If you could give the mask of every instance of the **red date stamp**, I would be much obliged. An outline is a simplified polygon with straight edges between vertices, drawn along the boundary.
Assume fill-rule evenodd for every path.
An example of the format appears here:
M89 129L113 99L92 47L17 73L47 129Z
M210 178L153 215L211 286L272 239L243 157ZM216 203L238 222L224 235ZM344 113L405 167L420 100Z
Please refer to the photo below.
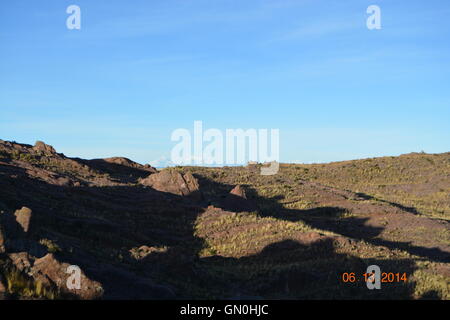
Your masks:
M365 282L369 290L376 289L381 289L381 283L406 283L408 280L408 276L406 272L381 272L380 266L374 265L370 265L365 273L345 272L341 274L341 281L344 283L350 283Z
M366 273L358 274L354 272L343 272L341 278L342 282L347 283L351 282L349 283L358 282L360 278L362 281L369 282L374 282L374 278L375 274L373 273ZM382 272L380 281L383 283L403 282L407 282L407 273Z

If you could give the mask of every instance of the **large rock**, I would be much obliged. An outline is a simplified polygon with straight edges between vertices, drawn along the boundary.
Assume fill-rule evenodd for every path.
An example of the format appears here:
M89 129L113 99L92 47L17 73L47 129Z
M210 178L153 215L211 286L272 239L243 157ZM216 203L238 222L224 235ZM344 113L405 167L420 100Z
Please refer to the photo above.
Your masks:
M33 261L33 257L32 257L26 252L17 252L19 253L14 253L8 254L8 256L14 266L18 271L22 272L26 272L31 268Z
M73 295L81 299L96 299L101 297L103 293L103 289L100 283L92 280L87 277L80 268L80 288L69 289L67 283L72 274L69 271L70 264L66 263L62 263L55 258L53 254L50 253L39 259L36 259L29 273L36 281L40 281L44 285L48 286L55 285L61 292Z
M17 223L19 224L23 231L23 232L27 233L29 231L30 223L32 215L32 210L26 207L22 207L20 210L16 210L14 215L15 215Z
M258 209L253 200L247 199L246 191L240 184L234 187L224 199L220 201L220 206L224 209L229 211L240 212L245 211L250 212L255 211Z
M39 153L48 155L57 153L56 152L56 151L52 146L48 145L41 141L37 141L35 144L35 147L34 145L33 150Z
M246 199L247 199L246 193L244 188L240 185L235 186L230 192L231 195L234 195L241 198Z
M197 180L191 173L187 173L183 175L181 173L171 170L164 170L158 173L152 174L148 177L144 179L138 180L141 184L152 187L154 189L162 192L166 192L182 196L199 196L199 185Z

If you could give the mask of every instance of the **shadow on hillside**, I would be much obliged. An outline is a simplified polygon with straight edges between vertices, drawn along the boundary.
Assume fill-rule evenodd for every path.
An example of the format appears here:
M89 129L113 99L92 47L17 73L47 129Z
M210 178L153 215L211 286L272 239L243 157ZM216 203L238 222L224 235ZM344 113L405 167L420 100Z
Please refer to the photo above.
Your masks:
M204 265L213 269L218 269L226 274L233 275L221 279L233 283L233 295L229 299L255 299L259 298L272 299L410 299L414 290L414 284L402 282L394 283L382 283L382 290L369 290L366 285L364 275L369 265L378 265L384 270L396 273L406 273L410 276L416 269L414 262L409 260L394 260L360 259L350 255L337 253L335 248L335 244L329 237L306 245L294 240L284 240L267 245L260 253L240 258L228 258L217 256L202 258ZM345 273L354 273L355 277L354 282L342 280ZM221 272L214 274L221 278Z
M400 209L406 212L412 213L413 214L420 215L420 213L417 209L413 207L409 207L402 205L398 203L393 202L377 198L374 197L366 194L364 193L359 193L361 192L355 194L365 200L374 200L385 203Z
M436 262L450 262L450 254L438 248L429 248L412 245L410 242L394 241L378 238L385 228L366 225L368 218L348 217L342 217L347 212L345 209L337 207L320 207L302 210L285 208L279 203L280 197L269 198L259 197L255 190L246 185L248 192L250 201L257 204L257 211L260 216L267 217L273 217L279 219L293 222L302 221L314 228L326 230L343 235L347 237L365 241L374 245L386 247L390 249L398 249L403 250L411 254L420 256ZM227 190L231 190L234 186L219 184L203 177L197 177L203 186L209 190L218 190L220 191L210 193L213 200L215 194L223 194ZM211 201L226 211L231 208L222 201ZM417 213L416 211L406 207L388 202L390 204L411 213ZM363 198L373 199L367 195L357 194ZM241 201L240 197L235 197L236 201Z

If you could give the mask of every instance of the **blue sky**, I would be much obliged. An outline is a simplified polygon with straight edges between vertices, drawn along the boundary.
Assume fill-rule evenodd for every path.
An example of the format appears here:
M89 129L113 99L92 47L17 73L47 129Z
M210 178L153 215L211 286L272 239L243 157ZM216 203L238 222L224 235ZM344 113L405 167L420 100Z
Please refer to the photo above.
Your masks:
M0 3L0 138L33 144L37 140L43 140L67 155L88 158L124 156L145 164L168 156L175 143L169 140L172 131L178 128L193 129L194 120L202 120L204 128L280 129L280 161L285 162L323 162L425 151L434 153L450 151L450 4L448 0L408 1L353 0L339 1L305 0L133 0L103 0L39 1L7 0ZM367 7L373 3L381 8L382 30L367 30ZM66 7L76 3L81 9L81 30L68 30Z

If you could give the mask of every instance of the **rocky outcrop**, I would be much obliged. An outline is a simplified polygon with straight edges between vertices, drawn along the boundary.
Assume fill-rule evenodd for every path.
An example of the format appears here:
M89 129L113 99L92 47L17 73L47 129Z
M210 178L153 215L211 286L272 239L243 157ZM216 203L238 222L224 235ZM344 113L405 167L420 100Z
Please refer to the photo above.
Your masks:
M117 183L137 183L137 179L142 179L146 177L151 173L157 173L156 169L148 165L142 165L124 157L112 157L112 158L85 160L79 159L78 161L85 164L97 173L106 174L108 179L110 182ZM102 183L97 178L95 182L97 184L107 184L108 180Z
M111 158L98 159L95 161L103 161L110 164L114 164L132 168L141 169L149 172L156 173L157 171L156 169L149 165L142 165L131 160L127 158L121 157L113 157Z
M56 151L52 146L48 145L41 141L37 141L32 149L38 153L46 155L49 155L56 154Z
M26 275L36 282L49 289L53 289L58 292L69 297L73 297L83 299L96 299L101 297L103 293L103 289L101 284L88 278L83 271L76 266L71 270L71 265L67 263L61 262L50 253L41 258L37 258L30 255L26 252L8 254L8 256L15 269ZM76 277L74 270L79 270L80 282L79 288L67 285L71 283L72 278Z
M139 181L142 185L149 186L158 191L171 193L177 195L183 196L187 196L200 197L199 188L199 184L196 178L190 173L182 174L176 171L170 170L164 170L158 173L152 174L144 179L140 179Z
M29 274L36 280L47 286L55 286L62 292L73 295L81 299L96 299L102 296L103 290L101 284L88 278L79 267L75 266L74 270L79 269L80 271L80 288L69 288L68 284L72 275L75 276L69 268L71 265L59 261L50 253L43 257L35 260L33 265L30 270Z
M18 271L23 272L27 271L31 268L33 259L27 252L17 252L19 253L14 253L8 254L8 256L14 266Z

